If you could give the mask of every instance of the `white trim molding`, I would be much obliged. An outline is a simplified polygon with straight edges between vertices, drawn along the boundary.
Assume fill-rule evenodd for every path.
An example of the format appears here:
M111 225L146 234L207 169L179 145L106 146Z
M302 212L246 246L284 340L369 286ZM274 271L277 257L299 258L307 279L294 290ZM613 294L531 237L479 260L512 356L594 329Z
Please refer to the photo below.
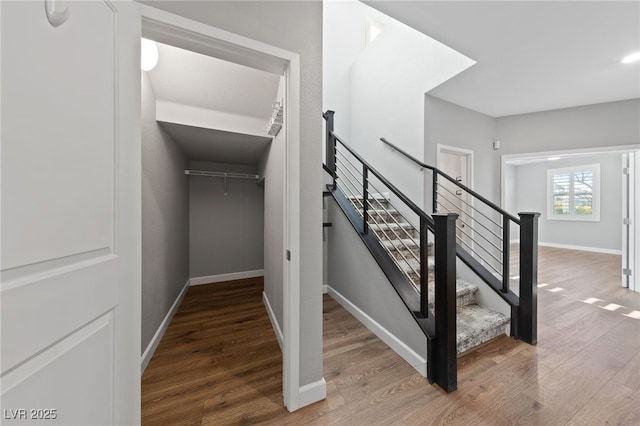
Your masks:
M185 284L160 325L141 357L141 375L143 374L157 348L161 340L164 335L187 292L190 285L190 279Z
M326 382L324 378L321 378L320 380L304 385L299 388L299 408L309 405L318 401L326 399Z
M263 303L266 309L275 334L279 345L281 350L283 350L283 344L284 338L282 330L269 301L267 294L263 291L262 295L263 297Z
M607 254L621 255L623 251L619 250L602 248L581 246L573 245L561 244L545 242L539 242L538 245L541 246L572 250L575 250L600 253Z
M328 294L364 325L371 331L395 352L407 362L419 373L423 376L427 378L427 360L404 343L388 330L355 305L341 294L330 286L328 286Z
M229 281L251 278L259 277L264 276L264 268L259 270L245 271L239 272L214 275L198 277L194 277L189 280L191 286L215 283Z

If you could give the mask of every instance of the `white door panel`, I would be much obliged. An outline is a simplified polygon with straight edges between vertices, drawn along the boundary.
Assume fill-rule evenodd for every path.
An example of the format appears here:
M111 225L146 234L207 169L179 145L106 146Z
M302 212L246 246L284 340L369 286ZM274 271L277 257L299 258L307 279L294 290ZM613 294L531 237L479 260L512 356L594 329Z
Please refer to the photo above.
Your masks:
M3 379L3 405L13 411L3 411L4 422L14 417L17 423L26 425L47 423L65 425L113 424L113 328L113 312L109 312L78 330L10 372ZM20 413L19 408L29 410ZM68 371L74 371L73 375L69 376ZM63 383L64 392L59 392ZM86 359L92 359L89 364Z
M140 17L130 1L56 2L58 11L68 7L69 19L54 29L47 19L44 1L20 2L1 1L0 6L1 30L2 240L1 336L2 424L139 424L140 324L140 210L139 53Z
M43 2L28 2L15 8L9 2L4 8L2 30L7 36L2 39L3 62L9 62L3 69L3 133L12 136L3 146L2 189L3 196L2 217L13 226L3 228L2 245L11 249L2 252L2 268L11 268L113 246L114 201L113 196L114 171L117 142L114 125L116 112L114 89L117 39L114 10L106 3L78 2L69 5L72 14L68 21L56 29L47 23ZM76 230L63 237L57 234L68 229Z

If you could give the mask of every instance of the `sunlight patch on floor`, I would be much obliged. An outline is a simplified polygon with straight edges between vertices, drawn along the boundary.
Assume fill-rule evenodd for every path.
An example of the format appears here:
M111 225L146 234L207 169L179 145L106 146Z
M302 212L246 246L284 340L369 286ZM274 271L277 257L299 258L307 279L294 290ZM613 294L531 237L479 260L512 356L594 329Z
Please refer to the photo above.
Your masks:
M640 320L640 311L636 310L632 310L629 314L622 314L624 315L630 318L631 318L635 319Z
M610 303L605 306L601 306L601 308L610 311L615 311L621 308L624 308L624 306L618 304L612 303Z

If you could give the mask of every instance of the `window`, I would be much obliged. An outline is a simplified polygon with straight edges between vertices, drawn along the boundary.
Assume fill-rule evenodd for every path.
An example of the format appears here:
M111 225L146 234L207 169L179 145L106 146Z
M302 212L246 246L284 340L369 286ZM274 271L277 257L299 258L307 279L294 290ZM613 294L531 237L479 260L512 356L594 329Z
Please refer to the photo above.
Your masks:
M586 165L569 168L548 170L548 220L600 221L600 164Z
M383 26L382 24L372 19L367 17L365 27L365 45L367 46L373 42L375 38L379 35L382 30Z

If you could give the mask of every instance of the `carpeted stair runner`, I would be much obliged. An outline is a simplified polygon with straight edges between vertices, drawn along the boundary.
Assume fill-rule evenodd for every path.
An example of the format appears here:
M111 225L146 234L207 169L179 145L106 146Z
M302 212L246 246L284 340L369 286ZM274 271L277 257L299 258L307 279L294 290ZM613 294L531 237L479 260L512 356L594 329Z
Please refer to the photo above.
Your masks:
M374 194L369 200L368 205L369 225L398 267L407 277L419 294L419 288L420 254L418 230L403 217L401 213L394 209L387 198L379 194ZM507 316L478 304L476 298L478 287L474 284L458 279L456 283L457 329L457 350L458 354L468 351L505 333L509 320ZM432 242L428 249L429 284L428 288L429 310L433 312L433 303L435 296L433 277L434 260ZM363 201L361 197L350 197L350 201L362 215Z

